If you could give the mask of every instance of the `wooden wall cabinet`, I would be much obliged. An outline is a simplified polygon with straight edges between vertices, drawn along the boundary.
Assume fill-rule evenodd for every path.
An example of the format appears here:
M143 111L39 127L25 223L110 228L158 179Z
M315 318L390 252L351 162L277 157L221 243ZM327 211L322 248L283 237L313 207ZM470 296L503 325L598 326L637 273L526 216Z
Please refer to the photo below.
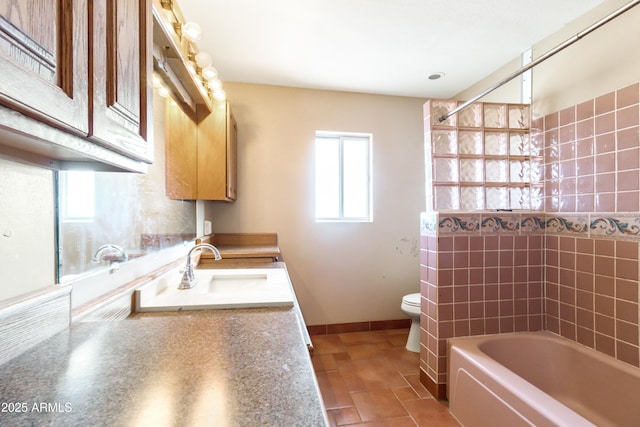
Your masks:
M144 0L93 0L93 14L90 22L93 39L91 50L90 74L93 78L92 103L92 124L89 137L94 141L138 160L151 163L153 159L152 130L152 87L150 83L152 72L152 20L151 3Z
M168 197L176 199L191 199L217 201L235 201L237 196L237 126L228 101L215 103L211 112L199 108L198 113L195 138L191 140L185 135L191 135L191 128L183 121L190 121L189 117L172 102L165 103L168 107L165 124L165 138L167 162L166 190Z
M18 2L0 2L0 117L1 143L6 151L31 153L54 160L104 162L117 169L143 170L139 162L152 162L151 36L152 26L150 3L144 0L23 0Z
M235 201L237 196L237 125L228 102L215 104L211 113L203 117L199 117L198 132L197 178L198 188L198 200L214 200Z
M0 3L0 94L0 103L38 120L76 134L86 136L89 128L88 87L88 0L64 0L58 1L30 0L18 2L4 1Z

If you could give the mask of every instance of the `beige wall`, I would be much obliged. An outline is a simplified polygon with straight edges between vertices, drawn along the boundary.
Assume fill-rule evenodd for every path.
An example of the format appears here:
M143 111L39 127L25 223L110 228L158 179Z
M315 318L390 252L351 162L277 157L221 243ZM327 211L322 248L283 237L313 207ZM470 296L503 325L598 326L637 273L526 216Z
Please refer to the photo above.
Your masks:
M637 82L640 78L640 6L636 6L622 15L582 38L572 45L533 68L532 117L537 118ZM545 53L574 36L627 3L629 0L608 0L584 16L568 24L560 31L549 36L532 47L534 59ZM476 83L453 98L464 100L471 98L515 71L520 67L520 59L516 58L483 80ZM484 97L481 101L510 102L519 102L519 78Z
M53 171L38 167L25 165L0 158L0 301L52 285L55 281L55 268L56 252L54 232L54 196Z
M206 210L213 213L213 232L276 232L306 321L310 325L405 318L399 307L403 295L419 291L419 213L425 209L422 107L424 99L357 94L234 83L226 83L225 88L238 124L239 152L239 182L238 199L234 204L210 203ZM373 223L345 224L314 222L314 172L313 143L316 130L373 133Z
M534 102L532 112L534 119L629 85L640 80L640 7L637 6L586 36L568 48L536 67L533 74L533 98ZM534 55L543 53L586 28L628 2L627 0L608 0L591 13L567 26L564 30L549 37L534 47Z
M521 58L516 58L497 69L494 73L475 83L463 91L452 97L452 99L465 101L480 94L485 90L500 82L505 78L521 68ZM521 103L521 84L520 77L517 77L480 99L480 102Z

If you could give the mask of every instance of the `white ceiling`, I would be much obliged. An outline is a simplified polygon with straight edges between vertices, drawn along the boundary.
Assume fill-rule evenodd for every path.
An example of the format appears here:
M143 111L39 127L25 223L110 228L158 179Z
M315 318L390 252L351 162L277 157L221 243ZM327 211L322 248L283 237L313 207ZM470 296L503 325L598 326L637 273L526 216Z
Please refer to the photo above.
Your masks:
M199 23L203 29L202 39L197 43L200 50L211 53L222 81L227 81L429 98L450 98L518 56L534 44L599 4L602 0L271 0L178 0L186 20ZM432 81L427 77L434 72L445 72L445 78Z

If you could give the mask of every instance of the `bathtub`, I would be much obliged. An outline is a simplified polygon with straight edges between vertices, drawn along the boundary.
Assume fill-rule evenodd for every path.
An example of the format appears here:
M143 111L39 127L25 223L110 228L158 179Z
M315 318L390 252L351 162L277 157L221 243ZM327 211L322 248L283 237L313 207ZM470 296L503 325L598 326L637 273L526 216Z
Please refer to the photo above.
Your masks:
M640 426L640 369L548 332L525 332L450 339L448 345L448 394L450 411L464 427L485 426Z

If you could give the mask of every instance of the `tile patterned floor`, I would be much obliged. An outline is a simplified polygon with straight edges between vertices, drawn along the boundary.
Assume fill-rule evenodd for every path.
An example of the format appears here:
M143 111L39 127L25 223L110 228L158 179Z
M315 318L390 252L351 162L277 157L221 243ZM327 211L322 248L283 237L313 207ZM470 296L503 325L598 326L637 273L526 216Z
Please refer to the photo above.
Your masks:
M396 329L392 330L311 336L315 349L312 360L331 426L405 427L426 426L435 427L460 426L449 413L447 403L435 400L419 381L419 355L408 351L404 348L408 334L408 329Z

